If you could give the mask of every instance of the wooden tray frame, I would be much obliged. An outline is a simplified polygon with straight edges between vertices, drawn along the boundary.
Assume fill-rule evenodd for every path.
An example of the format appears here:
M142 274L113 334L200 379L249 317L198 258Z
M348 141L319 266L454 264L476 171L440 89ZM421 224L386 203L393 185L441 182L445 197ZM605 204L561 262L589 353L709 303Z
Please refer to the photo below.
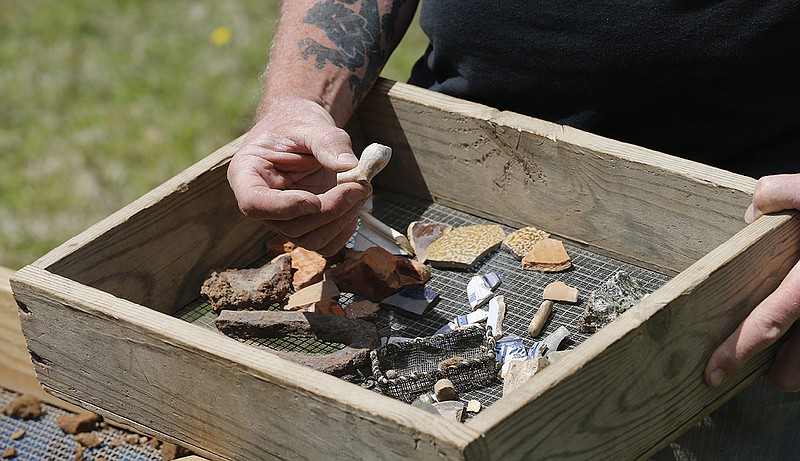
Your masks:
M745 228L741 218L756 182L752 179L561 126L393 82L380 81L348 127L356 145L377 141L394 146L395 156L380 185L511 225L534 224L587 249L676 275L667 284L522 387L516 394L502 399L465 424L450 422L168 315L194 298L209 268L249 264L262 254L266 231L240 215L225 179L226 165L242 140L238 139L16 273L11 280L29 350L40 382L52 394L159 438L180 443L211 459L530 459L645 459L755 380L774 358L774 347L756 357L719 389L708 389L701 374L711 352L782 279L799 257L800 225L793 212L764 217Z

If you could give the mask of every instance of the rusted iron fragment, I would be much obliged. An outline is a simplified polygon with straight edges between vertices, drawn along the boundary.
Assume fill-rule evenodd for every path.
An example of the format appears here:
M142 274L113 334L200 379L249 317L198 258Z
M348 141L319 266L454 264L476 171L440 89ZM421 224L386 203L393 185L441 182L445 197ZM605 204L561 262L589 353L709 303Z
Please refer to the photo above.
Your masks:
M212 309L216 312L227 309L243 309L247 308L260 309L265 309L272 303L282 300L291 288L291 256L286 253L275 258L269 263L259 268L251 269L232 269L212 272L201 287L201 294L205 296L211 301Z
M323 355L311 355L288 351L272 350L278 356L335 376L351 373L369 361L369 351L380 346L380 337L374 324L361 320L311 312L259 311L223 311L215 321L217 328L226 335L241 338L259 337L270 338L281 338L289 336L311 337L330 342L342 343L346 347L334 353Z

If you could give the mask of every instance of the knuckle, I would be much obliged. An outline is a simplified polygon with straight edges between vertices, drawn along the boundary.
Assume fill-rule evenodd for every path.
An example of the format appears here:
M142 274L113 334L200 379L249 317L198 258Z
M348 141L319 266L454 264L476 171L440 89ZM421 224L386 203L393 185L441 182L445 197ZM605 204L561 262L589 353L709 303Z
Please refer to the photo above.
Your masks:
M335 127L325 132L321 139L322 142L327 145L333 145L350 142L350 137L348 133L342 129L337 127Z
M252 199L253 198L245 197L238 200L238 206L241 213L245 216L249 218L253 218L257 215L259 210L256 204Z
M761 343L765 345L771 344L778 340L785 332L785 325L780 320L770 316L760 316L753 320L754 322L760 337Z

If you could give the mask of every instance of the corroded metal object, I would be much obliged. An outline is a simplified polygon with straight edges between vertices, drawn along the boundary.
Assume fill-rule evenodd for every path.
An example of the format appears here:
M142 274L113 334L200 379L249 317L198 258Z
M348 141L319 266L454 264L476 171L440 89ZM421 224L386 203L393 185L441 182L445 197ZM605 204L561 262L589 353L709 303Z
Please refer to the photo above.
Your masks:
M215 321L217 328L226 335L241 338L259 337L272 338L281 338L289 336L314 337L321 340L346 344L344 348L331 354L321 355L311 355L288 351L272 350L279 356L335 376L341 376L354 371L368 362L370 350L380 347L380 337L374 324L360 320L310 312L258 311L223 311Z
M260 268L248 269L213 270L201 287L201 294L209 299L215 312L228 309L267 309L270 304L282 300L291 288L292 275L291 270L291 257L286 254L282 254Z

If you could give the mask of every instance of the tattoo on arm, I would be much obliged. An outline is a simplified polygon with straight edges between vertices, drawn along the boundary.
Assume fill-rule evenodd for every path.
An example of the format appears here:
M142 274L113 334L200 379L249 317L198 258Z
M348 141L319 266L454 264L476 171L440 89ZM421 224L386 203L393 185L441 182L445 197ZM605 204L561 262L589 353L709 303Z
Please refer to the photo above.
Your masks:
M349 80L350 87L353 93L353 104L358 103L377 77L380 68L388 57L388 45L393 39L395 22L400 13L400 8L408 0L393 0L391 9L387 14L379 15L377 0L364 0L357 14L345 5L353 5L358 0L322 0L311 8L304 19L304 23L313 25L322 30L335 47L324 46L312 38L305 38L299 42L303 59L308 60L313 56L316 61L316 67L322 69L328 62L337 67L349 70L354 73ZM367 63L363 78L354 74Z

